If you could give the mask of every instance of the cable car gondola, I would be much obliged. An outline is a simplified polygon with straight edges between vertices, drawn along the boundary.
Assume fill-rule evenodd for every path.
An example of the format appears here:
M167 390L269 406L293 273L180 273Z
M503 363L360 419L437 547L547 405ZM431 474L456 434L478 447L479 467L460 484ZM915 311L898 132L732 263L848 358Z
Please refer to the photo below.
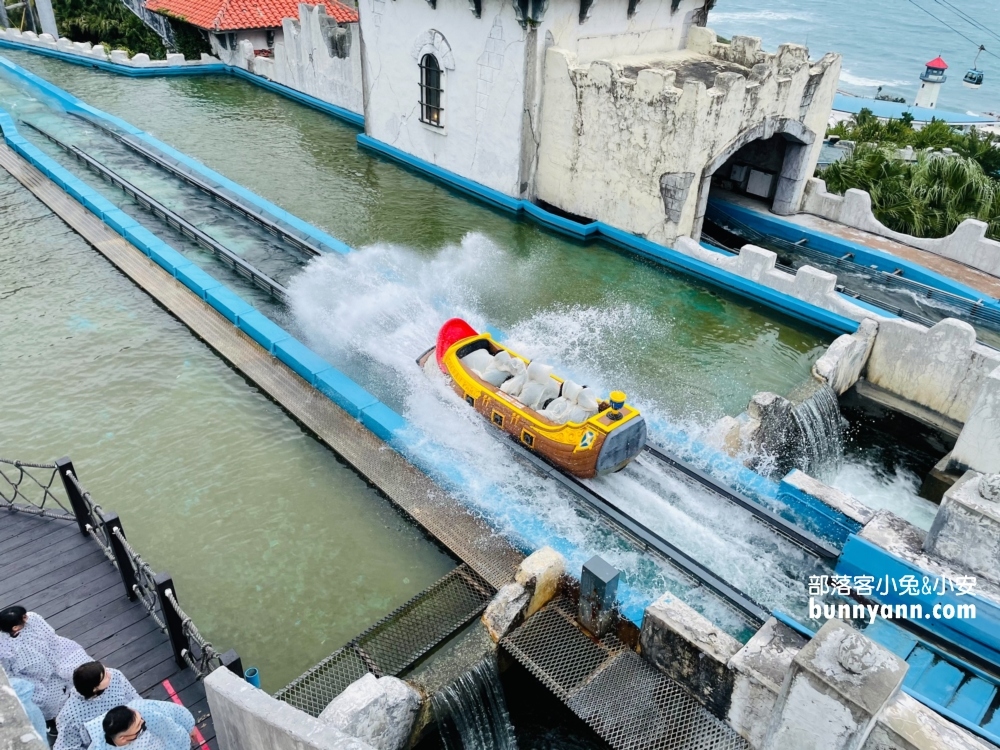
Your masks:
M980 88L984 81L984 72L977 69L978 56L985 50L984 46L980 44L974 63L973 68L967 71L963 78L963 85L968 88L972 89L976 89Z

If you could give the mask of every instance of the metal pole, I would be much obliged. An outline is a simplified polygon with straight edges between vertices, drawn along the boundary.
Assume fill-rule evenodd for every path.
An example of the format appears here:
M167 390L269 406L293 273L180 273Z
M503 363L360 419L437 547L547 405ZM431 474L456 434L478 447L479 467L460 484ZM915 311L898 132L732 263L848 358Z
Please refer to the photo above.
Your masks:
M104 517L104 528L112 549L128 599L133 601L138 597L135 589L137 582L136 572L131 559L123 543L115 534L116 529L120 534L122 538L126 538L118 514L110 511Z
M74 482L69 479L69 473L76 477L73 463L67 455L56 460L55 464L60 475L62 482L80 529L81 534L87 535L87 526L90 522L90 513L88 505Z
M34 0L35 4L35 10L43 33L48 33L55 39L59 39L59 34L53 9L52 0Z
M168 600L167 591L171 592L175 600L179 601L171 576L167 573L160 573L155 575L154 580L157 596L173 650L176 663L183 669L189 666L184 658L184 652L189 650L187 639L183 631L183 623L177 611Z

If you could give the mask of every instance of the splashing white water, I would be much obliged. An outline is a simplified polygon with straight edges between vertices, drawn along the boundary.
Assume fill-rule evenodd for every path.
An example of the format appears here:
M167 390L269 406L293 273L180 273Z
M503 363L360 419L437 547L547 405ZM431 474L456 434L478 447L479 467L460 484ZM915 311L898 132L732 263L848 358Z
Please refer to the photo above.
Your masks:
M888 510L924 530L930 529L939 506L931 501L919 496L921 481L917 474L898 466L891 474L872 462L855 460L844 464L830 480L831 485L860 499L869 507Z
M408 449L424 469L459 493L464 502L485 515L496 527L529 546L551 544L568 555L574 571L595 551L624 572L635 591L624 605L638 607L668 589L682 597L691 584L614 536L563 489L522 464L478 414L457 398L444 377L434 369L429 378L413 360L434 343L441 322L457 314L481 331L490 322L483 310L513 295L506 267L502 289L488 271L493 264L511 265L511 257L482 235L468 235L460 245L447 247L430 258L402 247L376 246L343 257L318 257L288 285L291 311L310 345L405 415L415 431ZM795 610L814 561L803 558L802 552L764 528L748 530L744 512L739 523L719 523L734 508L703 490L671 481L659 464L637 465L599 481L601 494L635 513L690 554L751 588L765 603ZM553 363L560 373L603 391L624 386L653 423L660 418L653 384L636 381L629 362L616 355L615 344L629 337L666 335L669 331L645 310L629 303L601 300L602 306L553 307L507 324L507 344L524 355ZM739 629L739 620L725 607L702 593L691 603L722 626ZM518 270L526 287L537 282L529 262Z

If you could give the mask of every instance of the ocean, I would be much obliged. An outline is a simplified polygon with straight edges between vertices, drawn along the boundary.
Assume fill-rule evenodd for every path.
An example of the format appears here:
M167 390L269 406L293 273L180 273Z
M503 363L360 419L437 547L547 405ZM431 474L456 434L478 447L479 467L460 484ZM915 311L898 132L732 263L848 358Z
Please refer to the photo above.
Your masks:
M774 51L780 43L791 42L807 45L814 60L831 51L844 55L840 86L842 91L873 98L879 85L886 94L903 97L912 104L926 62L940 55L949 65L947 82L943 86L937 107L955 111L1000 114L1000 0L784 0L720 0L709 16L708 26L725 38L737 34L761 37L767 50ZM976 91L965 88L960 80L975 59L978 43L997 56L981 53L977 67L987 73L984 85ZM968 41L920 9L924 8L974 41ZM952 7L979 22L993 33L979 29L957 14Z

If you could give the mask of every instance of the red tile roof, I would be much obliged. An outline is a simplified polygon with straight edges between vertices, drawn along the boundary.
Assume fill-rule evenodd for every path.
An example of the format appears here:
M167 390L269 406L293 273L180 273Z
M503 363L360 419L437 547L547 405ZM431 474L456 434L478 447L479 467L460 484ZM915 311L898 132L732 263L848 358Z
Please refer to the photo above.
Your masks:
M947 63L939 56L926 64L926 67L930 68L943 70L948 68Z
M298 19L298 7L300 0L147 0L146 7L150 10L180 19L200 28L216 31L261 28L279 28L283 18ZM356 10L334 0L322 0L328 16L340 23L358 22L358 14Z

